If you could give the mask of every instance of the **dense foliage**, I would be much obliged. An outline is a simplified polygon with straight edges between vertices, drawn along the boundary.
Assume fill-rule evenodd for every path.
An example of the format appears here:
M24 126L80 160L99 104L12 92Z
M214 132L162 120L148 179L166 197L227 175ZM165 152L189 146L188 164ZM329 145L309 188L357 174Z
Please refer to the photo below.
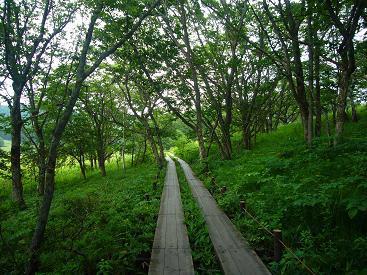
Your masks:
M65 273L109 274L114 273L146 273L149 262L149 256L153 241L160 200L163 178L159 179L158 189L154 190L152 184L155 179L157 169L149 163L127 169L125 174L114 163L110 163L108 167L109 176L102 179L97 171L88 170L88 180L81 179L77 169L66 167L60 170L57 176L57 194L50 215L46 240L40 253L40 272ZM26 185L25 194L30 206L28 210L17 213L14 209L14 205L7 199L9 187L5 184L1 184L1 198L2 202L0 212L2 219L1 223L0 262L0 273L6 273L12 270L21 274L28 257L24 252L31 236L36 214L34 208L39 202L40 198L33 196L36 187L33 182ZM149 195L148 201L145 194Z
M282 229L284 242L317 274L363 274L366 270L367 263L363 252L366 248L367 190L367 171L366 167L367 155L366 133L367 125L367 112L364 106L360 121L356 123L347 123L345 134L346 143L331 148L328 138L317 139L311 149L306 147L299 135L301 128L299 124L284 126L272 133L259 136L255 148L251 151L244 151L239 148L233 160L221 160L218 150L214 149L209 161L210 172L202 174L203 165L195 159L197 144L175 148L176 153L191 160L197 173L215 196L220 206L234 222L264 261L268 262L273 273L292 274L304 274L306 271L292 254L286 251L280 263L272 262L273 250L273 238L264 230ZM238 206L241 199L246 201L247 209L258 221L243 213ZM224 195L219 191L222 186L227 186L227 191ZM239 139L235 137L234 142L238 145Z
M140 270L133 262L139 253L146 253L154 218L157 213L138 198L143 191L149 192L151 185L133 187L119 181L107 167L114 160L123 174L139 179L137 170L127 168L142 165L141 172L155 170L155 181L164 174L165 151L170 150L195 165L213 193L217 192L216 183L228 185L229 191L217 200L237 222L274 272L295 273L295 260L286 253L279 266L270 260L269 243L249 221L240 217L235 206L239 198L246 199L249 207L268 227L283 227L285 238L315 270L326 273L363 271L364 262L358 253L364 248L366 197L365 175L366 135L364 131L367 81L367 17L365 0L286 0L282 1L202 0L185 0L173 1L151 0L118 1L6 0L0 4L0 104L0 128L0 172L2 188L0 206L1 244L7 254L0 260L6 272L33 274L39 271L81 272L116 271L120 265L124 272ZM189 225L190 236L201 239L194 254L195 265L201 270L217 269L210 247L202 249L209 241L201 220ZM116 246L114 231L123 231L129 224L144 237L144 247L130 248L126 255L120 243ZM81 174L83 181L64 181L60 175L68 164L79 167L73 174ZM126 222L116 215L122 206L116 202L130 194L134 207L126 203ZM188 218L197 211L183 187ZM146 231L137 228L140 219L148 221ZM88 171L97 168L102 178ZM108 228L108 222L121 224ZM75 260L63 266L74 254ZM97 241L94 247L90 240L95 237ZM50 251L58 251L54 258Z

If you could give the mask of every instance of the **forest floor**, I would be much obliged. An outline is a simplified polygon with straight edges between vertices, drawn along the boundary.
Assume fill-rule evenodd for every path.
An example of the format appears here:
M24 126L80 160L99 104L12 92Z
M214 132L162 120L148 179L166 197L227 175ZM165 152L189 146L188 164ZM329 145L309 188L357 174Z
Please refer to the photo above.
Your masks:
M303 142L301 125L297 123L280 127L277 131L259 135L255 145L251 151L241 149L239 134L233 137L233 160L222 160L217 149L213 148L209 158L209 173L202 173L204 167L197 159L197 144L193 142L172 150L177 155L189 162L195 172L215 197L217 202L265 262L273 273L292 274L308 274L291 252L285 252L280 264L273 262L273 237L264 230L282 229L284 241L300 259L316 273L331 274L359 274L367 271L367 260L364 252L367 247L367 183L367 111L365 107L359 111L359 119L358 123L348 122L345 129L344 142L335 147L331 146L332 140L324 137L315 140L312 148L307 148ZM255 217L257 221L242 212L239 205L240 200L245 200L248 212ZM220 191L223 186L227 186L227 190L223 195Z
M149 260L159 208L164 173L161 173L157 191L152 187L157 171L152 163L143 164L136 167L128 167L124 175L121 169L117 169L115 162L108 165L107 176L102 178L97 170L89 171L87 181L82 180L78 168L59 168L56 180L56 190L47 227L45 241L42 247L40 259L40 272L49 272L67 274L77 274L103 272L100 274L121 273L145 274L148 269ZM17 212L17 208L10 200L10 182L0 182L0 222L1 226L0 257L0 273L5 274L11 271L22 274L27 255L27 250L36 221L37 209L41 199L36 196L36 187L33 181L25 182L25 198L28 208L24 211ZM147 193L150 199L145 199Z
M175 154L190 163L193 169L213 195L219 205L225 212L273 273L292 274L306 274L305 270L290 252L285 252L279 265L272 260L273 238L264 230L282 229L284 241L304 263L316 273L325 274L358 274L366 272L367 262L365 255L367 248L367 165L367 111L365 107L359 113L360 120L356 123L347 122L344 142L335 147L329 145L330 139L323 137L315 140L312 148L307 148L302 139L302 130L299 124L286 125L271 133L258 135L256 143L251 151L241 149L240 134L235 134L233 138L233 160L221 160L217 149L213 146L209 159L210 173L202 174L203 166L197 160L197 146L195 142L184 142L182 146L173 150ZM40 256L40 272L73 273L98 273L143 274L147 272L160 203L164 174L162 173L156 191L152 186L157 170L151 162L127 168L125 175L114 163L109 163L106 178L100 177L98 170L88 170L88 180L82 180L77 167L58 169L55 195ZM41 198L36 195L36 186L33 179L25 178L25 198L28 208L20 213L10 199L11 189L9 181L0 181L0 273L22 273L27 257L26 253L36 221L37 211ZM221 273L219 265L204 220L192 195L181 168L177 167L183 206L195 270L203 274ZM240 200L245 200L247 209L259 222L244 214L239 207ZM228 187L225 193L219 192L222 186Z

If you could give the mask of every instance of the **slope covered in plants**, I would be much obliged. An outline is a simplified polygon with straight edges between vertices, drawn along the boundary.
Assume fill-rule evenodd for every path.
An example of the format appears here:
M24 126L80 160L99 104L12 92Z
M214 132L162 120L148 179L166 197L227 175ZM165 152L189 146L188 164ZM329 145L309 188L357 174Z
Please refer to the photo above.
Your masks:
M367 214L367 111L362 109L359 122L355 123L351 122L347 123L343 143L336 146L330 146L330 139L325 138L315 139L312 148L306 147L300 135L301 126L296 123L280 127L277 131L261 134L252 150L242 150L239 145L239 138L234 136L235 155L232 160L222 160L215 147L209 159L209 172L203 173L204 166L196 159L197 151L195 142L179 143L173 150L176 154L188 159L196 172L215 196L219 204L231 218L258 253L269 265L272 271L288 274L304 274L306 271L292 254L286 251L280 263L276 264L272 259L273 239L264 229L282 229L284 241L300 259L315 272L327 274L364 273L367 265L364 251L367 247L366 227ZM245 200L248 212L258 219L258 223L239 209L239 200ZM221 186L226 186L227 190L223 195L220 191Z

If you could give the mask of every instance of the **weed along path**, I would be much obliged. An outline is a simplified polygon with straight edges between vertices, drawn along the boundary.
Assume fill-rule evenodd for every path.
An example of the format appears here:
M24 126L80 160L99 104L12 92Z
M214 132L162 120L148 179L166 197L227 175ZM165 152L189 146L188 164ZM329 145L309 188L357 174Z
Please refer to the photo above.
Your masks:
M180 159L178 160L184 172L191 189L192 193L196 200L206 221L210 237L223 270L225 274L246 274L250 275L263 274L270 274L265 265L256 254L248 245L246 241L221 209L217 205L215 200L202 183L194 175L191 169L187 163Z
M184 223L184 218L178 181L175 164L168 156L167 158L168 164L164 187L162 195L160 208L154 240L151 259L149 269L149 274L194 274L193 264L187 231L186 227Z

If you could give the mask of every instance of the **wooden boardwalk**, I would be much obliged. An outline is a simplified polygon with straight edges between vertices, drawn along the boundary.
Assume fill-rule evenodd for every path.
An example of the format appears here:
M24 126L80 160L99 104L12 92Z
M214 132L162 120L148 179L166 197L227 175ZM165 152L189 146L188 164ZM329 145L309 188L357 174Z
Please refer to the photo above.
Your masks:
M194 175L191 169L187 163L180 159L179 160L180 164L183 169L193 195L197 202L205 219L208 229L210 237L223 270L225 274L247 274L251 275L262 274L270 274L266 267L256 254L250 247L239 231L235 227L230 220L225 214L217 205L215 200L202 183Z
M193 264L187 231L184 221L180 192L175 164L168 156L167 158L168 164L164 187L161 199L160 210L156 228L149 270L149 274L194 274Z

